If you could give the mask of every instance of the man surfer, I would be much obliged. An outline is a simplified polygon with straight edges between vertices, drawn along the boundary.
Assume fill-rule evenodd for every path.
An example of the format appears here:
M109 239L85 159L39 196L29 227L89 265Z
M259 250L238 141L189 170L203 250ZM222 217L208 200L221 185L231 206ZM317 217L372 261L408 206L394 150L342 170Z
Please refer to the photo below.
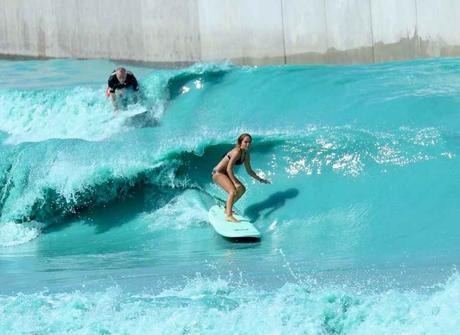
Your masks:
M136 92L140 91L139 90L139 86L137 80L132 72L128 71L122 67L117 67L108 79L108 86L107 90L111 97L115 113L117 115L119 107L117 101L117 95L121 96L125 96L125 90L130 89ZM134 96L134 99L137 100L137 96Z

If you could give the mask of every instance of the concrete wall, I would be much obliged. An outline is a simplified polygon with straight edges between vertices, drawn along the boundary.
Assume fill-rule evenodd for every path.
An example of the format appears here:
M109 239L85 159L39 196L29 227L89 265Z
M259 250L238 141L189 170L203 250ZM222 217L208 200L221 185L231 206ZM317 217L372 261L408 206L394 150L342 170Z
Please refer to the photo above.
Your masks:
M231 59L239 63L252 63L254 59L258 63L284 63L283 32L283 27L280 4L280 0L200 0L198 13L200 22L201 56L202 61L209 61L225 59Z
M103 0L0 0L0 55L7 56L98 58L136 61L168 65L215 61L228 59L240 64L327 63L367 63L424 57L460 56L460 19L460 1L456 0Z

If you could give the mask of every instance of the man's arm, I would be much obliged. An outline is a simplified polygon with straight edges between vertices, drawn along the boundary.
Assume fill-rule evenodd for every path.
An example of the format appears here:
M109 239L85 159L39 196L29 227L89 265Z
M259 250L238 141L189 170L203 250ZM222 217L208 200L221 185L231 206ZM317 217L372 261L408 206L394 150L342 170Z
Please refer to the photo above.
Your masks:
M130 72L129 73L129 78L128 76L130 86L131 86L134 92L136 92L136 93L133 98L134 98L134 103L137 103L140 97L139 94L139 86L137 80L134 75Z
M137 80L134 75L130 72L128 72L128 76L127 80L130 86L132 87L134 91L139 91L139 85Z
M112 102L112 104L115 112L116 111L117 113L118 109L118 106L116 100L116 96L115 92L111 92L110 94Z
M114 76L113 75L109 77L108 81L108 85L110 94L113 107L115 112L119 111L118 110L118 106L116 100L115 88L113 80Z

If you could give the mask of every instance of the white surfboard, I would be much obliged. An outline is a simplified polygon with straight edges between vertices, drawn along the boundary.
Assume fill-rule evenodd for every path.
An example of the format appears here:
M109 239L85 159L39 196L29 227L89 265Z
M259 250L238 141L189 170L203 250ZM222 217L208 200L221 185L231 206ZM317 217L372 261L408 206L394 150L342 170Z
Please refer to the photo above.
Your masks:
M208 213L209 220L211 224L217 233L227 238L250 238L259 239L261 235L259 231L255 228L248 218L240 215L234 214L234 217L240 222L230 222L226 220L226 216L224 210L224 208L216 205L211 208Z

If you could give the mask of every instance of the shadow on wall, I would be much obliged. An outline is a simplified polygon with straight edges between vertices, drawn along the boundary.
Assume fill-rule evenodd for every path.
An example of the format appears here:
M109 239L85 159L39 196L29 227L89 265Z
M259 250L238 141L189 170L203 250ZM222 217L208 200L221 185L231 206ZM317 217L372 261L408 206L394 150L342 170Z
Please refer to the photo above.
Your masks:
M279 208L283 207L288 199L294 198L299 195L299 190L295 188L291 188L281 192L277 192L271 195L265 200L261 202L251 205L247 207L244 213L251 221L255 221L259 219L259 218L266 209L267 211L263 214L263 218L266 218Z

